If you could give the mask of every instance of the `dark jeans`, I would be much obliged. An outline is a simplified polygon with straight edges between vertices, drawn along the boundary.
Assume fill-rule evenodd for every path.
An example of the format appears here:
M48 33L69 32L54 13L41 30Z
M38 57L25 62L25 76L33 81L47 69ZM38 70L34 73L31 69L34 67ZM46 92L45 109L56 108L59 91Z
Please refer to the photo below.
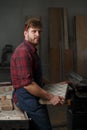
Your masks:
M28 91L23 88L19 88L21 89L17 89L16 92L17 97L18 101L16 105L21 109L27 113L28 117L32 118L32 121L30 121L30 129L28 130L52 130L49 118L48 111L46 105L43 105L39 104L38 100L39 100L38 98L30 94L29 93Z

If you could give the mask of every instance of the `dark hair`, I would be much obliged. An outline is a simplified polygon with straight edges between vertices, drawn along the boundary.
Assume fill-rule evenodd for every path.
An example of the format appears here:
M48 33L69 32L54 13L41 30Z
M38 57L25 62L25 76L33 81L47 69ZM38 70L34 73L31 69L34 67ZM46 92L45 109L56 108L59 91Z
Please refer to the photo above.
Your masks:
M27 30L28 30L29 27L36 27L41 28L42 26L42 25L41 21L39 17L32 17L30 18L29 18L26 20L24 29Z

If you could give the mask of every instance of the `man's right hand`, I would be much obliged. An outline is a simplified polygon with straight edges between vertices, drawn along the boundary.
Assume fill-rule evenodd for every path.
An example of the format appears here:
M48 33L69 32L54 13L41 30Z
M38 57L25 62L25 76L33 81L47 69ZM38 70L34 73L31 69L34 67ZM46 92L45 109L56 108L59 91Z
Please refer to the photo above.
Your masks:
M55 106L56 105L63 104L64 102L64 98L59 96L53 95L49 101L51 104Z

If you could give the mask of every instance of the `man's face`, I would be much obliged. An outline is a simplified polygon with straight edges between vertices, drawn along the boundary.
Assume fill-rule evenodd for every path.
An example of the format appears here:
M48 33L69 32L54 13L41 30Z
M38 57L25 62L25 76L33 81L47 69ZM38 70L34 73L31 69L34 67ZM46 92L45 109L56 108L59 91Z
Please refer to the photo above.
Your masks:
M24 31L25 40L27 40L34 45L37 45L39 42L41 34L41 29L39 28L31 28L31 27L26 31Z

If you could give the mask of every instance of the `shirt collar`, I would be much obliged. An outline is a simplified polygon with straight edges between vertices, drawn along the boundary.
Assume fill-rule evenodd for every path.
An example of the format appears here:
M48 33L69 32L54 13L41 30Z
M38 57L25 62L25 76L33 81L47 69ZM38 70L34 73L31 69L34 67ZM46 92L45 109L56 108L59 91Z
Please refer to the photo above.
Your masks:
M24 39L24 43L30 48L33 53L35 53L37 50L38 49L34 47L29 41L25 40Z

